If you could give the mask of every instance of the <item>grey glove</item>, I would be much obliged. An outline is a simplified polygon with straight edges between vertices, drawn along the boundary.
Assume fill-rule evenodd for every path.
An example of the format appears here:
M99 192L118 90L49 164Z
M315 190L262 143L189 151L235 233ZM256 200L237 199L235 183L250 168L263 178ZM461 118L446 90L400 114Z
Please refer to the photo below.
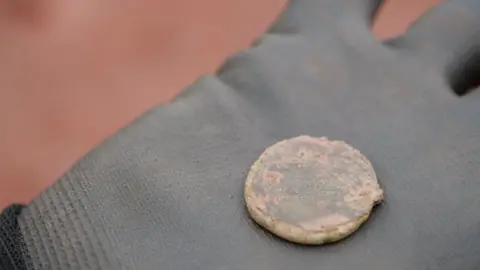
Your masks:
M449 1L428 13L403 36L383 44L373 38L369 24L380 2L372 0L293 0L273 26L251 48L228 59L215 75L201 78L170 103L151 110L93 150L54 185L23 209L18 218L22 259L29 269L88 269L263 270L320 269L343 270L471 270L480 268L480 91L473 91L480 81L480 2L472 0ZM363 152L373 164L385 193L385 201L359 231L340 243L321 247L303 247L280 240L255 225L246 213L243 197L244 179L251 165L265 148L280 140L303 134L346 141Z

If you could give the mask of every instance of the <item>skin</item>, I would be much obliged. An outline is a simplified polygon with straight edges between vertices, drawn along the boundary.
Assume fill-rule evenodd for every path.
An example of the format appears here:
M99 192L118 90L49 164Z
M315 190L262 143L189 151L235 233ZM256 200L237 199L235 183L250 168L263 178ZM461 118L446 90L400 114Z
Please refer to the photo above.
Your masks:
M0 107L0 123L2 130L0 137L0 209L13 202L27 202L61 176L72 164L96 145L151 107L169 100L179 91L191 83L201 74L212 72L225 57L248 45L253 37L262 33L280 10L285 1L279 0L254 1L227 1L213 0L192 2L187 0L173 1L144 0L140 1L70 1L56 0L14 1L0 0ZM230 29L239 29L232 36Z
M82 156L100 142L151 107L168 100L202 74L212 72L229 55L249 45L253 38L263 32L285 4L284 0L256 0L155 1L151 0L133 1L71 1L54 0L14 1L0 0L0 109L0 123L2 130L0 137L0 209L13 202L26 203L51 184ZM408 22L404 18L413 19L436 0L413 1L389 1L385 7L385 13L395 13L391 7L403 3L410 8L396 18L397 25L388 24L389 15L380 15L379 20L384 27L375 27L378 37L385 37L401 32Z

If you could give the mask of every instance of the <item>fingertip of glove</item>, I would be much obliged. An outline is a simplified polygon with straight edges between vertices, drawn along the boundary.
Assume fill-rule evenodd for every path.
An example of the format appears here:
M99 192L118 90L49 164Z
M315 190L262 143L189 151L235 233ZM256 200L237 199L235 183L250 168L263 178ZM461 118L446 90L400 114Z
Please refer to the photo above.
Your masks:
M385 44L408 51L414 55L421 61L426 62L428 66L433 66L439 70L442 74L454 93L460 96L464 95L477 88L480 84L480 2L469 0L454 0L440 4L432 9L415 21L407 31L405 35Z

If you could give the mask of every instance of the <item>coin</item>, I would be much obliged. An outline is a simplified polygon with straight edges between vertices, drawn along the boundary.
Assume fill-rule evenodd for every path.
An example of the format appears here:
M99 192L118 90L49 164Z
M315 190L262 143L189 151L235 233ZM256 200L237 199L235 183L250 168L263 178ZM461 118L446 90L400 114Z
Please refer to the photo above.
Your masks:
M276 143L265 150L251 168L247 176L244 189L244 195L247 209L251 216L258 224L279 237L295 243L317 245L335 242L345 238L357 230L369 217L374 206L383 200L383 191L378 182L373 166L360 151L342 141L330 140L325 137L317 138L304 135Z

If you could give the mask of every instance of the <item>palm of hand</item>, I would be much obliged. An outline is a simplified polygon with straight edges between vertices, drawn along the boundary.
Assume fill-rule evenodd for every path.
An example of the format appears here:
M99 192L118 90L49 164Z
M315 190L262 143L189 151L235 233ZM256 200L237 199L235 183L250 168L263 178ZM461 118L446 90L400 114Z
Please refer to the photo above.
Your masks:
M480 92L474 92L463 96L468 90L472 90L478 82L472 74L478 74L480 35L480 7L471 1L450 1L425 16L404 36L384 44L375 41L368 29L368 23L376 7L374 1L300 1L293 1L269 32L255 43L254 47L231 58L219 71L220 80L230 87L242 102L238 105L253 130L262 131L255 134L243 133L250 143L260 141L262 147L282 139L302 134L325 136L350 142L370 157L386 190L386 203L368 227L348 245L330 249L343 252L328 257L310 253L302 256L319 256L318 260L337 269L346 269L338 262L357 264L359 269L370 265L377 269L410 269L404 262L423 265L436 265L436 269L449 269L463 264L456 261L446 261L448 257L470 256L465 247L477 242L479 215L475 213L480 203L478 156L480 152L480 125L474 124L480 113ZM468 259L463 262L464 269L475 267ZM361 251L361 246L373 248ZM420 256L430 257L431 261L425 260Z
M407 34L384 45L374 40L368 30L368 24L377 5L375 0L293 0L268 33L256 42L254 47L229 59L216 75L200 80L170 103L149 112L106 142L77 164L75 168L34 203L42 206L42 199L50 193L80 198L88 188L88 205L97 213L85 213L96 227L108 227L108 234L101 248L122 267L135 268L141 257L143 269L156 269L160 260L166 269L362 269L474 269L478 261L480 191L476 183L480 176L479 152L480 128L475 122L480 114L480 93L476 91L464 96L456 95L476 86L473 74L478 74L480 7L469 0L450 1L436 9L413 27ZM293 246L265 234L249 220L243 205L242 190L244 178L249 167L264 149L279 140L302 134L344 140L361 150L372 162L385 192L385 203L361 230L344 242L319 249ZM54 235L49 234L61 249L75 249ZM37 222L31 231L49 231L49 226ZM62 225L62 230L75 236L74 227ZM36 215L35 211L27 209L23 216ZM45 210L38 218L54 214ZM71 207L82 208L75 201ZM65 217L65 224L75 223ZM56 222L62 222L62 217L56 216ZM26 240L33 242L35 235ZM67 195L64 186L70 187ZM115 254L127 254L120 258Z

